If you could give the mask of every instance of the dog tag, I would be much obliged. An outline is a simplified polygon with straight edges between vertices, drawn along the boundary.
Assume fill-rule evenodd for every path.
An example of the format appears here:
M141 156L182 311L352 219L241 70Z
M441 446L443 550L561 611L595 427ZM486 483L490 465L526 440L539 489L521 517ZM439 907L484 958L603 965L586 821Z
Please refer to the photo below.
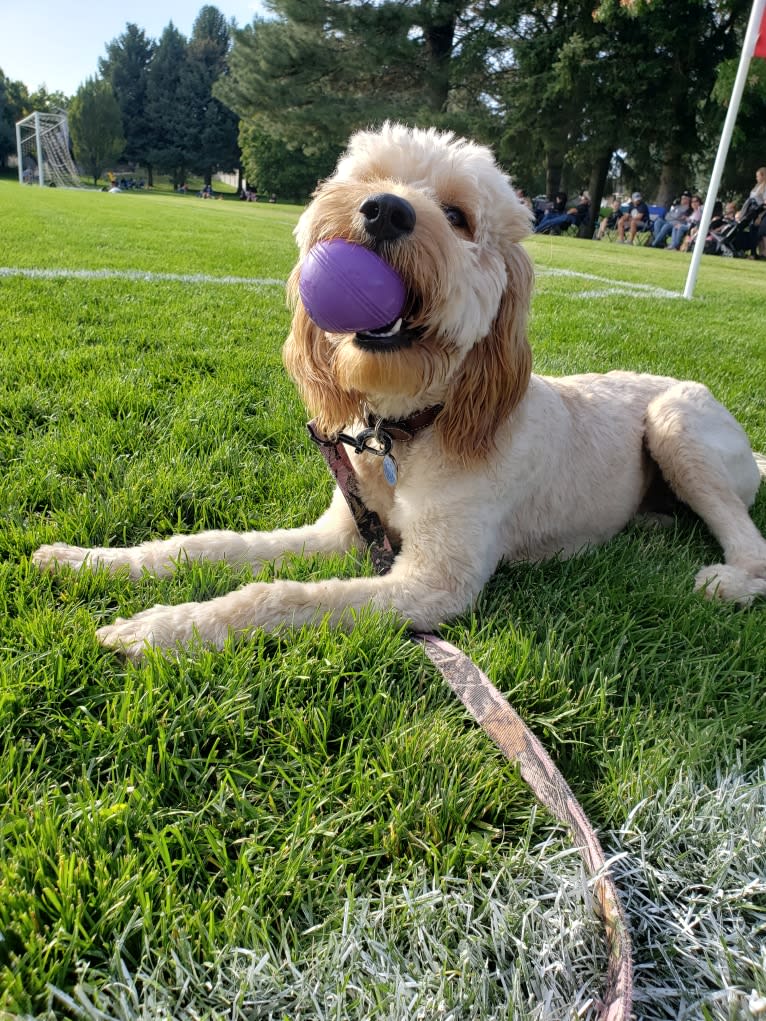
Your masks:
M388 453L386 453L383 458L383 470L385 478L388 484L392 486L396 484L398 477L398 471L396 463L392 455Z

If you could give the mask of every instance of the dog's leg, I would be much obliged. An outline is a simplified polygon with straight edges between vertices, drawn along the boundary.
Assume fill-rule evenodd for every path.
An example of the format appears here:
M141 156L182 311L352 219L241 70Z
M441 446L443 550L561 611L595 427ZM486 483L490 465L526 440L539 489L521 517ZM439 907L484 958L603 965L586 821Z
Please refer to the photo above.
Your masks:
M759 468L744 431L730 413L700 384L684 382L676 385L654 400L647 409L646 438L650 451L674 493L703 519L723 548L725 562L704 567L696 576L695 586L709 598L716 597L748 605L757 597L766 595L766 542L751 519L747 509L752 504L761 481Z
M179 561L190 560L228 561L234 564L250 564L256 567L266 561L277 561L286 554L343 553L359 541L358 531L342 495L337 489L329 508L314 524L292 529L280 529L268 532L239 533L231 531L213 530L187 535L177 535L165 540L150 541L135 547L89 548L71 546L61 543L42 546L33 555L33 562L40 568L54 569L59 564L78 570L83 567L104 567L113 572L126 569L131 577L138 578L146 570L160 576L172 573Z
M304 582L281 580L268 583L252 583L224 596L205 602L153 607L129 619L119 619L96 632L100 642L138 660L148 645L170 650L197 637L205 644L220 648L229 634L241 634L258 627L271 631L283 625L299 627L328 617L332 623L352 627L356 614L365 608L395 612L402 621L408 621L419 630L426 630L466 609L483 587L499 560L500 549L475 548L465 533L451 544L443 531L428 541L417 540L399 554L390 573L384 576Z

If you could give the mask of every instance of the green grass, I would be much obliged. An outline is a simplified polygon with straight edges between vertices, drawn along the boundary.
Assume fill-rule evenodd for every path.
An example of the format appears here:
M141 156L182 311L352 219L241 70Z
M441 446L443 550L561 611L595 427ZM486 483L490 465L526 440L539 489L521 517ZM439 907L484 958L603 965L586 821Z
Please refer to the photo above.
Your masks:
M40 543L123 544L203 527L258 528L304 523L323 510L333 485L305 435L303 410L278 356L289 322L281 285L294 259L295 207L27 188L0 180L0 266L16 270L138 270L145 278L0 275L4 343L0 352L0 799L0 1016L152 1018L562 1018L601 989L605 953L566 834L553 829L522 784L392 620L364 614L351 635L320 628L232 643L225 650L130 666L96 645L95 626L152 604L203 598L230 590L251 575L223 564L186 566L170 579L37 574L28 558ZM746 612L704 601L691 592L694 571L718 557L713 539L688 515L667 531L631 527L608 546L573 560L501 569L471 611L443 631L485 668L550 749L613 852L626 851L617 869L636 934L640 1017L746 1017L751 989L765 997L766 837L763 808L766 730L764 606ZM705 258L694 302L654 295L649 287L681 292L689 259L681 254L541 237L528 243L539 270L531 327L537 371L551 373L628 368L701 379L734 410L757 448L766 450L766 273L761 263ZM351 558L287 562L279 575L301 579L365 569ZM161 279L147 273L253 278L250 285ZM766 493L761 492L753 517L766 530Z

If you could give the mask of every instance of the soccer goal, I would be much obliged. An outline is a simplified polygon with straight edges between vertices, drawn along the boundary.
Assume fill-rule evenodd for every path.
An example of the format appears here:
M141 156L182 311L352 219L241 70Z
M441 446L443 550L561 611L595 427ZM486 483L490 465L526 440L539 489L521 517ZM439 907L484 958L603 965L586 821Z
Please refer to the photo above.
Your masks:
M35 112L17 122L16 127L19 182L43 186L53 185L61 187L82 187L78 170L71 153L67 116L63 111L51 112Z

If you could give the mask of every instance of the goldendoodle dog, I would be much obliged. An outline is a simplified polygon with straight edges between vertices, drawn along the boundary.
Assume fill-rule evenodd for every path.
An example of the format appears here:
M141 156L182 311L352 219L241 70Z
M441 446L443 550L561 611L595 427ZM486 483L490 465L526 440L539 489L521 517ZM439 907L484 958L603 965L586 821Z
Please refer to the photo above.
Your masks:
M706 595L745 604L766 593L766 543L748 513L765 470L740 426L700 383L622 371L554 378L532 374L526 324L534 272L522 243L530 230L529 215L488 149L448 134L387 123L381 130L355 134L332 176L321 184L295 229L300 255L288 286L295 313L283 358L313 416L318 434L332 439L387 435L394 443L387 457L372 443L346 447L360 501L378 516L397 553L388 574L303 583L286 580L250 584L207 602L155 607L100 628L99 641L139 658L147 645L169 649L195 638L219 648L229 634L305 623L327 616L339 623L365 607L394 612L417 629L427 630L469 608L501 560L518 561L573 554L616 535L636 514L651 510L658 493L681 501L703 519L723 549L723 561L700 569L695 584ZM138 577L144 569L160 574L172 571L179 560L210 559L257 565L290 554L339 553L365 544L341 489L336 489L329 508L313 525L265 532L204 531L126 548L82 548L59 544L41 547L33 557L38 565L101 566ZM397 271L406 286L406 304L399 319L384 329L351 333L326 332L312 323L298 293L302 266L314 244L339 238L371 248Z

